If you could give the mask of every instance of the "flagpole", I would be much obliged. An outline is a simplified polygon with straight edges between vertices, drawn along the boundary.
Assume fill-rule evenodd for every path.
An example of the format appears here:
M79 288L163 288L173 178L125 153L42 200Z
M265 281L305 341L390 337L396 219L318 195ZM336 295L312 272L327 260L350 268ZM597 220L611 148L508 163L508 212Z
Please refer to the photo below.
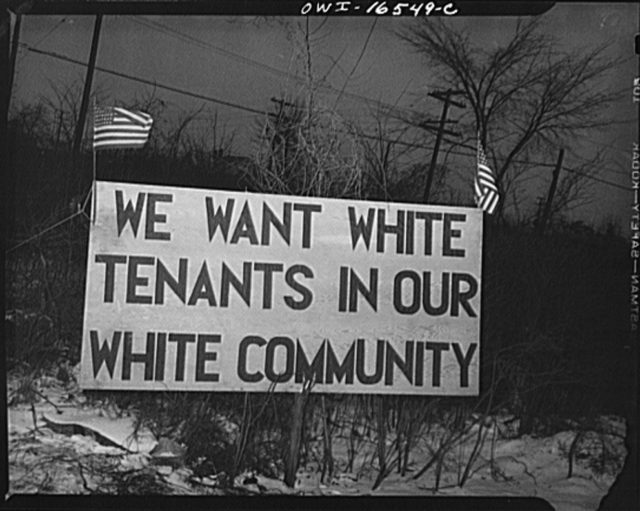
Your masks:
M96 101L94 96L93 122L94 126L94 134L92 142L92 187L93 191L92 210L92 224L95 224L96 215L97 211L97 169L97 158L95 144L95 123Z
M92 224L95 224L96 212L97 187L96 182L96 168L97 162L96 151L94 147L93 149L93 199L92 204L93 202L92 213Z

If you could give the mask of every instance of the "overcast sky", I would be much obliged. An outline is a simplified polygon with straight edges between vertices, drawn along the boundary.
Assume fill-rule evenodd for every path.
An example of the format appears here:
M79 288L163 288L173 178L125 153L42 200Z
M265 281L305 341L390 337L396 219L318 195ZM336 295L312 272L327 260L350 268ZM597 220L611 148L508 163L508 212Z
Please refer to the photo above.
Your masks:
M270 111L274 107L269 98L285 94L292 96L303 89L305 83L294 76L302 76L306 60L301 33L294 27L305 22L303 18L242 18L179 16L104 16L100 38L97 66L208 97L211 102L159 89L157 94L174 114L205 107L199 116L203 121L215 112L228 133L234 135L233 153L251 154L251 134L260 115L247 110ZM318 99L352 121L365 122L372 108L363 98L369 98L427 114L434 119L438 118L441 104L426 95L438 85L438 76L428 68L423 59L397 37L396 32L409 18L327 18L310 18L312 67L314 77L324 77L325 87L318 92ZM566 48L582 48L606 42L611 44L612 55L629 56L629 61L611 76L611 87L631 87L634 76L638 76L638 61L633 56L633 36L638 30L638 7L632 3L557 4L545 16L545 28L559 37ZM609 150L609 165L598 174L601 178L627 188L623 189L599 183L594 186L595 203L579 212L580 217L597 225L605 219L616 218L620 225L628 224L632 195L630 191L630 163L632 142L637 140L637 111L630 93L611 113L617 119L628 120L571 148L576 154L567 154L564 164L570 167L580 165L579 155L597 147ZM92 16L24 16L20 42L42 50L85 62L88 58L94 20ZM83 79L86 68L21 48L18 57L12 107L51 94L51 82L59 86ZM125 105L149 92L153 87L97 71L93 87L111 101ZM498 44L513 27L515 19L498 17L460 18L451 20L470 29L474 40L488 46ZM456 165L475 166L475 156L456 161ZM555 162L555 155L548 155L549 164ZM215 100L235 104L226 107Z

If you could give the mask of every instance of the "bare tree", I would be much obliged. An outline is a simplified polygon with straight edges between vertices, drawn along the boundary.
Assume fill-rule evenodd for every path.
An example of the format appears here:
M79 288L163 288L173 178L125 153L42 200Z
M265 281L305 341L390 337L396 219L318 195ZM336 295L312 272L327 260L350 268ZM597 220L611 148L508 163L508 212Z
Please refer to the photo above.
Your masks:
M362 197L363 170L361 150L348 124L336 113L330 110L321 108L317 102L311 114L298 102L293 102L279 109L265 119L255 160L257 164L248 177L256 189L260 191L307 196L342 197Z
M477 132L491 159L498 181L505 193L520 185L516 182L529 172L539 173L540 169L528 164L533 157L547 161L557 148L568 144L586 132L609 125L614 121L607 115L607 109L620 95L620 91L612 90L605 80L608 73L621 63L621 59L613 59L608 55L606 46L572 51L564 50L557 38L544 33L541 17L525 21L518 20L510 37L503 45L489 46L473 41L469 33L444 20L426 19L407 25L397 34L426 58L433 69L440 73L442 88L458 91L469 104L458 125L465 135L464 141L475 141ZM580 195L566 189L563 202L567 206L567 199L579 199ZM581 180L575 177L566 184L576 188ZM595 164L591 165L582 167L587 174ZM511 201L518 195L508 194Z

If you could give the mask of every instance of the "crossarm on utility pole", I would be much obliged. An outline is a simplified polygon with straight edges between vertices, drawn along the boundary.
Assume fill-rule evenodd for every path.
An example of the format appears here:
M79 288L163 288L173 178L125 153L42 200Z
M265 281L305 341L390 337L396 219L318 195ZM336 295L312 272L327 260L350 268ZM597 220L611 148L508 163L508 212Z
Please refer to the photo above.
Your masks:
M445 130L445 125L447 120L447 116L449 105L453 105L464 109L464 104L452 100L451 97L454 92L455 91L449 90L444 93L435 92L429 93L429 95L444 102L434 147L430 163L426 182L423 194L423 202L427 203L429 199L431 189L440 146L444 132L449 130Z

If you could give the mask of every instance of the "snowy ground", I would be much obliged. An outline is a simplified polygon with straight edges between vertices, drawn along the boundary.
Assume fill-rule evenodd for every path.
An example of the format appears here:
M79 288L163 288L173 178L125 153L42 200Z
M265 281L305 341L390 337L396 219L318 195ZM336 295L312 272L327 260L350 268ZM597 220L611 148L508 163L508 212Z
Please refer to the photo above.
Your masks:
M236 486L245 493L315 495L482 496L542 497L559 511L596 510L600 499L607 493L622 465L625 454L623 442L624 423L615 417L602 417L602 429L614 433L606 436L587 431L577 446L572 477L568 478L568 453L577 431L564 431L547 438L508 438L498 419L486 429L487 437L465 484L461 488L459 483L477 435L475 429L444 458L437 492L434 466L415 480L413 475L430 457L427 439L412 451L411 471L404 476L393 471L374 492L372 488L376 473L371 463L361 461L373 458L374 444L365 445L352 473L344 473L346 444L337 440L333 449L338 468L331 481L321 483L317 468L311 464L299 470L298 481L294 489L288 488L280 481L255 474L242 474L236 480ZM102 405L89 404L82 393L51 378L40 378L33 407L21 397L18 380L8 383L8 403L10 494L86 494L105 493L118 494L139 492L178 495L223 495L213 477L197 477L176 458L166 462L160 457L156 439L147 431L134 431L134 419Z

